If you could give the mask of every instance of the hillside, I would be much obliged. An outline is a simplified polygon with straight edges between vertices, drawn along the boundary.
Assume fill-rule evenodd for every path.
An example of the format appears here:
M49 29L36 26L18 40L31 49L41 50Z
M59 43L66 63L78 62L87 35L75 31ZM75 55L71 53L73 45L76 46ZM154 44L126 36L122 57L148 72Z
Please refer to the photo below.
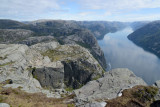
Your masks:
M128 36L128 40L129 39L135 43L136 44L140 46L146 50L147 50L155 54L159 57L160 57L160 21L155 21L153 22L152 22L137 30Z
M55 37L59 43L64 44L77 44L88 49L91 53L98 61L100 64L104 69L108 66L106 66L106 61L104 55L104 54L98 44L96 39L92 33L92 32L87 29L83 28L80 27L76 22L76 21L55 20L40 20L27 23L29 24L24 24L22 23L23 26L12 26L12 24L11 22L16 22L14 21L9 20L10 21L11 25L8 24L8 20L7 19L6 21L8 29L15 29L14 31L18 29L25 29L28 31L32 31L33 33L34 34L30 36L37 36L35 37L42 36L47 36L49 35ZM26 40L24 40L25 38L24 34L23 36L22 34L20 39L15 42L13 43L18 43L16 42L19 41L25 41L27 42L17 42L19 43L30 43ZM6 27L1 26L3 27L0 28L3 29L2 32L3 37L7 37L8 34L3 32L5 31L6 33ZM19 37L16 33L12 33L12 37ZM10 41L9 37L7 42L5 43L12 43L14 42L8 42ZM0 23L4 23L5 22L0 20ZM37 39L35 38L34 43L35 41L39 42L39 40L35 40ZM4 43L3 41L0 43ZM24 38L21 37L24 36ZM25 44L27 45L29 44Z
M104 38L105 34L118 31L119 30L124 29L127 25L127 23L120 22L116 22L102 21L81 21L77 22L80 26L86 28L90 30L99 41L100 38L100 40Z
M131 27L134 31L144 26L149 23L151 22L147 21L135 21L137 22L132 22L130 25Z

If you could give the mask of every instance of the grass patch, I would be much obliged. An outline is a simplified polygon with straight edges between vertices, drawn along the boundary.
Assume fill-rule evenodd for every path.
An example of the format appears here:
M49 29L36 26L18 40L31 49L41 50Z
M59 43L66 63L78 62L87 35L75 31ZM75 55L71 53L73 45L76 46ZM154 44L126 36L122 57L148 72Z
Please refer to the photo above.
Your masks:
M75 107L75 105L73 104L68 104L67 107Z
M71 101L70 104L64 103L66 102L70 99L72 99L76 96L74 95L69 95L63 98L47 98L46 95L45 95L41 93L27 93L23 91L21 91L18 87L17 89L7 88L2 88L1 86L0 91L0 103L6 103L10 105L12 107L20 107L18 106L23 107L75 107L74 104L73 105Z
M107 103L107 107L151 107L149 106L153 103L155 95L157 94L158 90L156 87L148 86L136 86L130 89L127 89L122 92L123 93L121 97L117 97L117 98L106 101Z
M74 89L72 87L68 87L64 89L67 91L72 92Z
M6 59L8 55L6 55L3 57L0 56L0 60L2 60Z
M51 60L52 61L53 61L67 60L68 57L77 58L83 57L83 55L84 57L83 52L79 52L79 50L77 50L77 47L71 46L68 48L67 46L68 50L64 50L63 47L61 50L61 47L59 47L53 50L49 50L40 54L44 55L42 56L48 56Z
M8 62L4 64L0 65L0 67L3 67L4 66L13 64L15 62L10 61L12 62Z
M97 76L93 78L93 80L97 80L102 77L99 75L97 75Z
M76 41L77 44L83 47L88 49L92 49L92 48L89 44Z

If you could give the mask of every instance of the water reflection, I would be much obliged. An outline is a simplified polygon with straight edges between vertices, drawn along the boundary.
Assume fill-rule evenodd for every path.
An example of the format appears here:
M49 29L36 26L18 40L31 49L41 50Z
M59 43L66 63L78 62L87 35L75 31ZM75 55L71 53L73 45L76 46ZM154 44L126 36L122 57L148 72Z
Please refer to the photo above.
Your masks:
M109 66L108 68L128 68L133 71L136 75L142 78L149 84L153 84L156 80L160 80L160 59L156 56L155 55L144 50L133 43L129 40L127 38L128 35L133 32L131 28L127 28L123 30L115 33L110 33L106 35L105 36L103 40L98 41L99 43L99 44L103 50Z

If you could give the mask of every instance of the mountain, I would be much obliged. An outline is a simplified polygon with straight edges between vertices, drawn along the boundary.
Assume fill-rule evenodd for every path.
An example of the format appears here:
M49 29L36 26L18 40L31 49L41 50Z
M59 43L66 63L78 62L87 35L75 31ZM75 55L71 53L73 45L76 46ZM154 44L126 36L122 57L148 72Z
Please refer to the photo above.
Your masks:
M149 21L137 21L130 24L131 27L134 31L144 26L149 23L151 22Z
M6 19L0 19L0 29L8 29L15 28L19 28L25 25L25 24L22 23L17 21Z
M34 35L34 33L32 31L23 29L0 29L0 43L17 43L25 39Z
M127 23L121 22L115 22L101 21L80 21L76 23L80 24L79 25L90 30L92 32L96 38L100 40L104 38L105 34L115 32L119 30L121 30L125 28L126 26L127 28Z
M92 23L95 25L97 25L99 24L97 23L103 24L101 23L103 22L84 22L89 24L81 24L82 22L73 21L57 20L40 20L29 22L26 24L20 22L8 20L6 20L7 25L6 26L8 27L3 27L2 25L1 29L25 29L33 32L33 36L47 36L49 35L54 37L62 44L78 44L82 46L83 47L87 48L98 61L103 68L105 69L106 67L106 63L105 59L104 54L100 48L94 36L95 36L93 32L89 29L90 27L86 27L88 26L92 26ZM15 24L13 27L12 23L16 23L14 22L21 23L19 26L19 24ZM4 20L0 20L0 23L6 24L4 22ZM93 27L92 28L97 29L96 28L96 27L97 26ZM15 35L15 39L17 37L16 33ZM21 41L25 39L23 38L22 38ZM101 32L100 29L99 32ZM8 23L10 22L11 24ZM113 26L112 23L111 25ZM105 30L104 28L103 30Z
M129 39L135 43L136 44L140 46L146 50L151 52L155 54L159 57L160 57L160 21L156 21L152 22L139 29L138 29L128 36L128 40Z
M104 55L96 40L94 31L101 32L106 29L101 22L84 22L79 22L75 21L53 20L41 20L30 22L20 22L9 20L0 20L1 27L0 32L0 106L8 106L19 107L17 106L48 107L52 106L61 107L109 107L133 107L145 107L149 105L156 107L160 96L160 81L157 81L154 85L154 87L145 85L148 85L140 78L136 76L133 72L128 69L120 68L114 69L108 72L105 72L106 62ZM113 29L107 32L111 32L117 27L113 27Z

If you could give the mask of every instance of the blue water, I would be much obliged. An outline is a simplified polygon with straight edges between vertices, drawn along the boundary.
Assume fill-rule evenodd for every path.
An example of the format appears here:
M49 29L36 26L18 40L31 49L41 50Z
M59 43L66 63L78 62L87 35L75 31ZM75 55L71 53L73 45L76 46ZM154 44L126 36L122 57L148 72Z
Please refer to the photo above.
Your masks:
M150 85L154 83L156 80L160 80L160 59L155 55L142 49L142 48L134 44L132 41L128 40L127 36L134 31L130 28L126 28L126 29L114 33L110 33L106 34L103 40L99 40L98 42L100 46L104 52L108 65L108 70L115 68L127 68L134 72L137 76L141 77L146 83Z

